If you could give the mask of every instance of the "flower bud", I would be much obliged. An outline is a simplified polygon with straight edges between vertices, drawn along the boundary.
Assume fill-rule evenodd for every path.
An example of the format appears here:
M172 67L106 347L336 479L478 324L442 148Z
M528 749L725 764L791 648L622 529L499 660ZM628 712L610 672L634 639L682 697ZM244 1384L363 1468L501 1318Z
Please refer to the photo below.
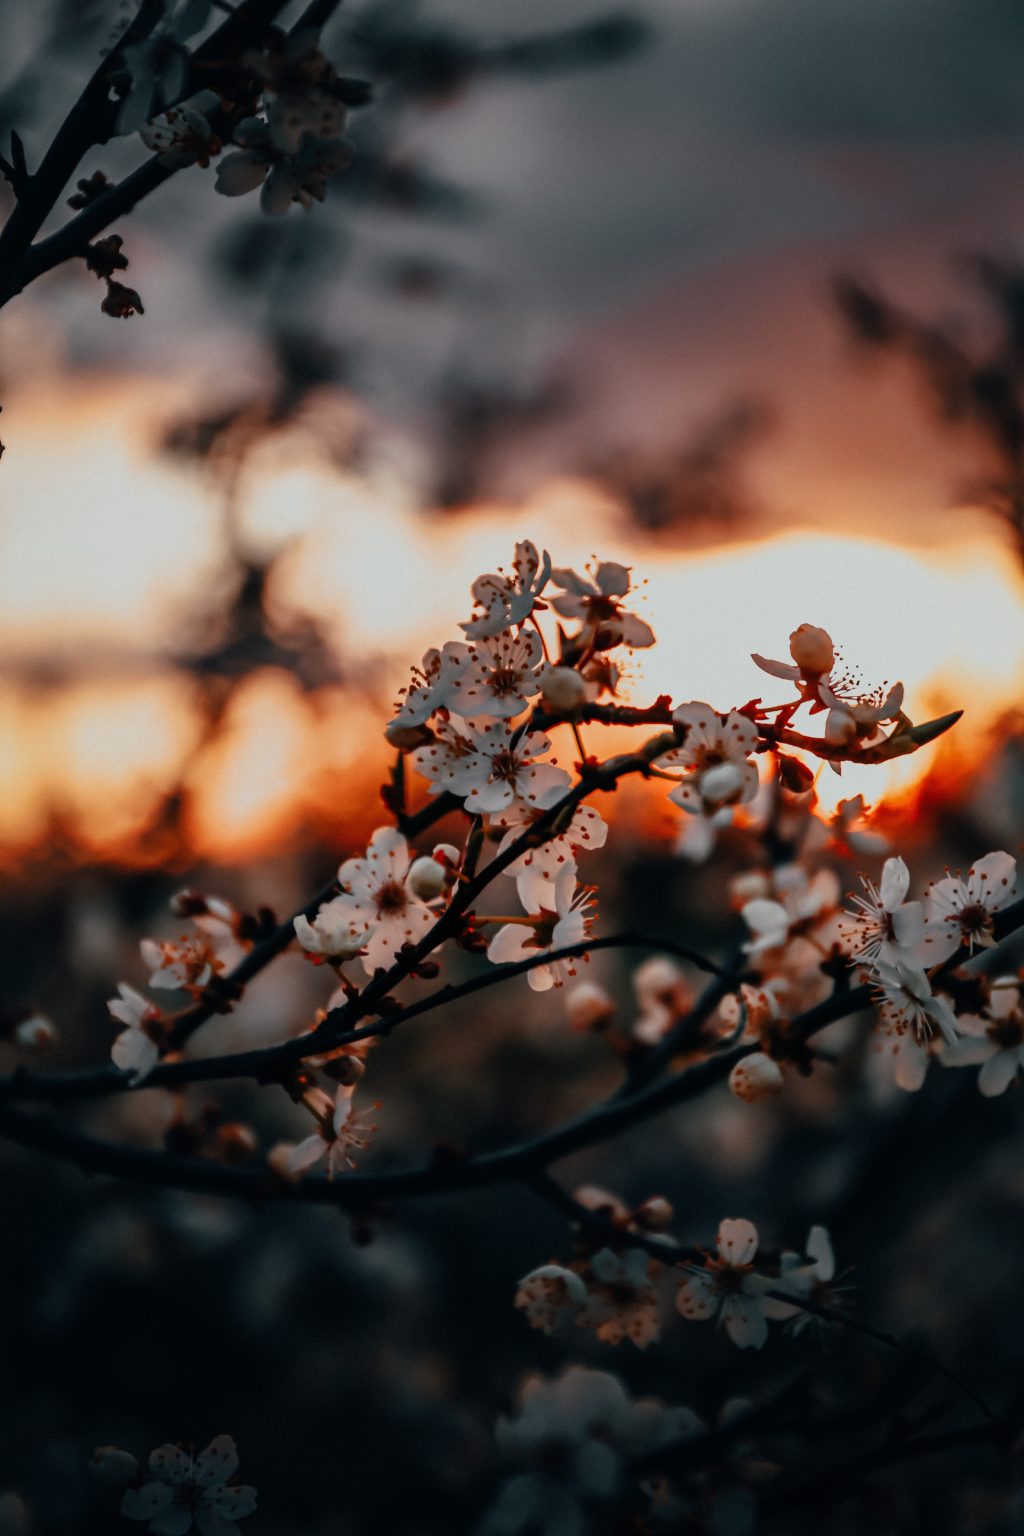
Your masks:
M573 1029L583 1032L600 1028L614 1016L615 1004L606 990L595 983L583 982L568 990L565 1000L567 1016Z
M322 906L311 924L304 915L294 919L295 933L303 949L315 955L322 955L335 962L342 963L355 957L363 947L372 929L354 919L345 903L336 898Z
M449 885L449 874L444 865L432 856L421 856L414 860L410 867L407 879L408 889L421 900L429 901L442 895Z
M814 787L814 774L808 765L797 759L780 754L778 760L779 777L782 786L794 794L805 794Z
M729 1076L729 1087L735 1096L747 1102L756 1102L777 1097L783 1089L783 1075L778 1063L762 1052L756 1052L736 1063Z
M92 1475L101 1486L114 1491L120 1490L137 1481L139 1471L137 1459L117 1446L100 1446L94 1451L89 1464Z
M593 1212L606 1215L610 1219L625 1219L629 1214L627 1207L619 1197L597 1186L585 1185L574 1190L573 1195L578 1204Z
M680 967L672 960L664 956L652 956L639 965L633 974L633 985L638 1000L645 1009L656 1002L679 1012L685 1011L692 999L691 989Z
M739 794L744 785L744 778L738 766L733 763L724 763L714 766L703 773L700 779L700 792L703 799L708 806L718 807L731 801Z
M394 719L387 724L384 731L385 738L394 747L404 752L409 751L426 744L434 739L432 731L426 725L410 725L398 719Z
M674 1218L674 1209L670 1202L663 1197L651 1197L643 1202L636 1210L635 1215L639 1223L650 1230L661 1231L667 1230Z
M258 1141L252 1128L241 1122L228 1122L217 1128L216 1135L217 1149L226 1162L233 1164L244 1164L254 1157L258 1150Z
M274 1145L267 1154L266 1162L269 1170L277 1177L288 1183L294 1184L299 1182L301 1175L295 1172L291 1163L291 1157L295 1150L294 1144L281 1142Z
M801 625L790 635L790 653L795 663L803 672L816 676L823 676L830 673L835 663L835 654L832 639L824 629L806 623Z
M14 1035L15 1043L22 1048L32 1050L46 1049L53 1046L57 1040L57 1030L51 1021L43 1015L34 1014L20 1021L15 1028Z
M574 668L563 666L552 666L544 669L539 679L543 699L551 708L562 711L573 711L586 701L588 692L587 682Z
M461 850L453 844L442 843L435 846L433 850L433 858L449 868L457 868L461 860Z

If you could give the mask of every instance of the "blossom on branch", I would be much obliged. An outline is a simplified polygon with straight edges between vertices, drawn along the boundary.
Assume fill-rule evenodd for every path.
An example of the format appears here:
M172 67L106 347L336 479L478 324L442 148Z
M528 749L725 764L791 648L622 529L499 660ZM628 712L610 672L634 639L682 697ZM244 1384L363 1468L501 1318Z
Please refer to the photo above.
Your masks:
M631 591L631 574L629 568L614 562L602 562L588 569L585 578L568 568L553 570L551 579L564 591L551 600L551 605L560 616L582 621L584 641L597 650L607 650L621 644L631 649L651 647L655 641L654 632L647 623L623 607L623 600Z
M233 1439L226 1434L216 1437L196 1458L174 1445L163 1445L149 1457L149 1468L154 1480L138 1488L130 1488L124 1494L120 1512L128 1519L147 1522L154 1536L185 1536L194 1526L201 1536L237 1536L237 1521L255 1512L257 1495L254 1487L230 1483L237 1469L238 1457Z
M500 927L488 946L487 956L495 965L517 962L581 943L589 932L592 921L589 911L592 904L592 893L586 886L576 890L575 868L563 868L546 895L532 893L523 903L530 915ZM562 985L566 979L576 974L576 959L562 959L534 966L526 975L531 988L540 991Z
M474 640L498 635L501 631L522 623L538 608L546 607L539 598L551 576L551 561L547 550L541 555L530 540L516 543L511 576L501 572L485 574L474 581L472 588L474 603L482 612L460 626L469 638Z
M761 1348L768 1338L767 1319L785 1315L766 1293L772 1288L770 1280L755 1271L753 1263L758 1247L758 1233L750 1221L729 1219L721 1223L717 1239L718 1257L707 1255L703 1269L695 1270L679 1288L675 1304L681 1315L690 1320L704 1320L718 1315L732 1341L740 1348Z
M722 716L701 701L677 706L673 713L673 721L684 733L681 743L657 759L656 766L661 769L683 768L689 776L669 794L669 799L691 814L710 814L721 808L753 799L758 790L758 773L750 755L758 743L758 728L748 716L736 710Z
M436 921L436 913L410 888L409 877L412 858L406 838L394 828L381 827L372 834L365 858L349 858L340 867L337 874L342 893L331 902L330 924L335 927L348 921L354 931L363 929L367 964L370 970L389 967L403 945L416 943Z

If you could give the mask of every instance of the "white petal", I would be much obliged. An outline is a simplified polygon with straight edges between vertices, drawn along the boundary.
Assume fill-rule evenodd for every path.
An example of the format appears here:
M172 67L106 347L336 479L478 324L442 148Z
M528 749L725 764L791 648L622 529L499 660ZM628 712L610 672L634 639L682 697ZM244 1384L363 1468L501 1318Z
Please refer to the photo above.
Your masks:
M981 1069L978 1081L979 1090L985 1097L1000 1096L1009 1086L1017 1074L1020 1066L1018 1050L1001 1050L989 1059Z
M745 1265L752 1261L756 1253L758 1245L758 1234L753 1224L745 1219L725 1219L720 1225L718 1233L718 1248L721 1258L733 1265Z

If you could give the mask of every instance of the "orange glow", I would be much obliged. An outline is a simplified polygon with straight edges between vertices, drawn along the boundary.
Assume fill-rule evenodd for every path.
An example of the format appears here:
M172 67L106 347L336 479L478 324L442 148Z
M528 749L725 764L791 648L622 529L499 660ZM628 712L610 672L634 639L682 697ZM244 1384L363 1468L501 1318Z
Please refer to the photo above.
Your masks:
M0 852L13 857L43 843L52 827L85 858L139 859L167 793L184 789L183 854L232 863L316 835L345 845L381 816L377 791L390 757L380 733L398 687L427 646L457 636L473 575L507 563L515 536L549 546L559 564L582 566L595 552L633 565L643 582L637 601L660 643L628 659L626 694L640 703L662 693L728 708L757 696L781 702L788 688L753 667L750 651L786 658L789 631L804 620L825 626L867 686L901 677L915 721L963 707L966 716L948 742L880 768L823 769L817 786L824 810L857 791L894 809L920 804L921 778L938 762L944 778L967 771L985 755L993 722L1024 690L1024 588L995 533L923 551L873 537L831 537L810 529L693 552L638 545L607 498L585 481L551 481L520 507L480 507L446 519L418 509L396 454L361 477L265 448L245 478L238 518L256 548L282 550L270 588L271 620L285 630L296 615L313 616L338 648L345 674L364 683L305 692L285 670L263 670L237 686L214 739L202 745L203 715L195 685L164 658L175 649L175 622L216 585L224 547L216 499L198 475L167 464L153 450L157 424L177 398L168 386L93 383L18 399L15 445L4 463L4 503L0 533L0 634L15 668L0 694ZM61 680L39 686L47 667Z

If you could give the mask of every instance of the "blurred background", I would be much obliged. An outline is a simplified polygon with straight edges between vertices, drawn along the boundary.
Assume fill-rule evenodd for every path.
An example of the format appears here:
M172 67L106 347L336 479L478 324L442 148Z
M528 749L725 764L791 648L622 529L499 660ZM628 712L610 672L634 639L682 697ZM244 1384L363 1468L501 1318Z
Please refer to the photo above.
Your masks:
M1021 850L1024 609L1024 19L1011 0L650 0L609 13L588 2L350 0L324 30L325 53L375 93L349 120L355 160L313 213L264 219L251 200L215 196L212 170L186 169L118 225L146 313L115 324L81 262L58 269L0 311L0 819L2 1010L41 1009L58 1024L60 1065L105 1061L112 1035L104 1004L119 979L142 983L138 937L173 932L166 901L185 881L251 910L298 906L382 819L383 724L423 649L457 636L472 582L529 537L567 566L597 555L633 566L659 645L629 665L624 696L742 704L763 688L748 653L782 656L798 622L824 625L868 684L903 678L915 720L964 707L964 721L938 745L887 767L819 780L821 811L860 791L921 881L996 847ZM534 1335L511 1306L518 1276L569 1246L558 1219L523 1193L503 1190L384 1213L358 1230L326 1210L248 1209L86 1180L12 1151L4 1152L0 1481L26 1499L34 1533L109 1531L117 1520L87 1481L91 1448L234 1435L262 1502L252 1530L322 1536L472 1530L497 1475L490 1430L528 1368L585 1359L712 1418L723 1400L807 1375L806 1392L879 1389L895 1366L857 1338L833 1341L828 1389L813 1335L752 1362L710 1332L676 1322L649 1355ZM886 1328L929 1327L937 1349L998 1392L1024 1355L1014 1317L1021 1185L1016 1095L988 1104L956 1073L908 1100L861 1062L764 1106L717 1096L560 1170L637 1200L658 1192L676 1203L683 1237L710 1237L722 1215L749 1215L776 1244L798 1244L811 1220L828 1221L866 1317ZM614 1060L568 1029L558 996L531 1002L508 989L396 1040L372 1062L382 1128L372 1165L410 1163L435 1141L498 1145L561 1119L615 1084ZM740 833L700 867L678 851L679 819L660 793L632 791L603 806L613 832L595 866L605 932L626 921L719 949L737 937L725 883L751 856ZM124 16L112 3L0 4L0 127L18 129L33 164ZM1024 1508L1004 1470L977 1457L876 1479L831 1514L829 1530L1019 1531ZM194 1043L210 1053L294 1034L326 999L322 976L289 955ZM205 1113L153 1089L81 1118L102 1133L158 1146L175 1116ZM234 1087L218 1101L269 1144L298 1128L290 1105ZM118 139L86 158L80 173L124 174L143 156L139 140ZM605 954L591 967L631 1008L627 965Z

